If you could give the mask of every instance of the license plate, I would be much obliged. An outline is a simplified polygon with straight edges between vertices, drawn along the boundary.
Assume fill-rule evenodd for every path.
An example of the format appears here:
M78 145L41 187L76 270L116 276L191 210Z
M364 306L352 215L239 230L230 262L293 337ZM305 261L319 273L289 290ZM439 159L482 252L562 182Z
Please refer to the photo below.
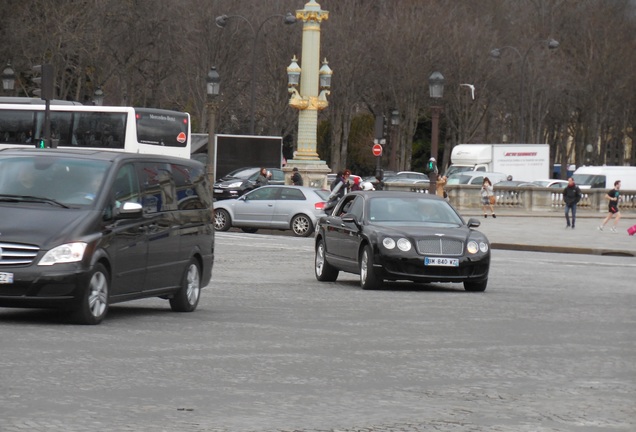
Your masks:
M213 192L216 193L223 193L223 190L221 189L214 189Z
M13 283L13 273L8 273L0 272L0 284L8 284Z
M430 257L425 257L424 262L424 266L438 266L459 267L459 259L444 258Z

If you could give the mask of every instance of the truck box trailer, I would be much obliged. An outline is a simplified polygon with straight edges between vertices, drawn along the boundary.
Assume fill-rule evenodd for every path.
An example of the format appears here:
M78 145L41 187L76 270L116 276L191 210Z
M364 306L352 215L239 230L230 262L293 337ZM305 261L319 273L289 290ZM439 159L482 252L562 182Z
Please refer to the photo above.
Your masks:
M453 148L451 155L451 164L445 174L446 176L463 171L476 171L499 172L512 176L513 180L528 181L550 178L550 150L548 144L459 144Z
M283 142L282 137L268 136L260 136L217 134L215 137L215 158L216 166L215 171L217 179L237 169L245 167L256 167L281 168L283 159L282 151L283 149ZM207 134L193 134L193 149L196 145L197 150L202 150L203 146L207 146ZM207 153L198 153L196 158L206 164L207 157Z

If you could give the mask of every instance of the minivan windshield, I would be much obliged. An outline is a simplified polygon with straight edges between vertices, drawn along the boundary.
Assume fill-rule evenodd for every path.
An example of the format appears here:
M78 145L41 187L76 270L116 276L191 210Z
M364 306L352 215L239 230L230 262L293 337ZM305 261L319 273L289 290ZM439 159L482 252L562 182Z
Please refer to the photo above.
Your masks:
M88 206L92 205L99 193L108 166L107 162L96 160L75 159L42 155L40 156L12 156L0 157L0 200L4 202L40 202L49 204L53 203L62 204L66 206Z

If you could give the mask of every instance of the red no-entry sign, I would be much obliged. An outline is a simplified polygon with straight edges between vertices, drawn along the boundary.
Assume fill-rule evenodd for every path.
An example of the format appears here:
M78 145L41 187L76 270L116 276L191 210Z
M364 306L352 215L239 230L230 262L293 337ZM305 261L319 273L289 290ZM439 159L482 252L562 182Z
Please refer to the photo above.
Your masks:
M375 156L381 156L383 150L382 145L378 144L374 144L372 149L374 157Z

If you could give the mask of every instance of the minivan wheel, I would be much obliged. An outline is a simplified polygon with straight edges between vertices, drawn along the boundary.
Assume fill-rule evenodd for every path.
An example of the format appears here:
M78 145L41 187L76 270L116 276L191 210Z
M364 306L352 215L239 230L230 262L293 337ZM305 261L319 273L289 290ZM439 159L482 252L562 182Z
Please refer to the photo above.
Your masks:
M92 325L99 324L105 317L108 311L109 281L109 274L103 264L97 263L94 267L90 275L88 284L84 290L80 303L74 314L75 319L79 324Z
M214 215L214 226L215 230L220 231L228 231L231 227L231 221L229 213L223 209L216 209Z
M304 214L300 214L295 216L291 221L291 228L294 234L295 235L301 237L307 237L313 233L313 224L310 218Z
M201 286L201 271L198 262L192 257L185 270L180 288L169 301L172 310L176 312L191 312L195 310L199 302Z

